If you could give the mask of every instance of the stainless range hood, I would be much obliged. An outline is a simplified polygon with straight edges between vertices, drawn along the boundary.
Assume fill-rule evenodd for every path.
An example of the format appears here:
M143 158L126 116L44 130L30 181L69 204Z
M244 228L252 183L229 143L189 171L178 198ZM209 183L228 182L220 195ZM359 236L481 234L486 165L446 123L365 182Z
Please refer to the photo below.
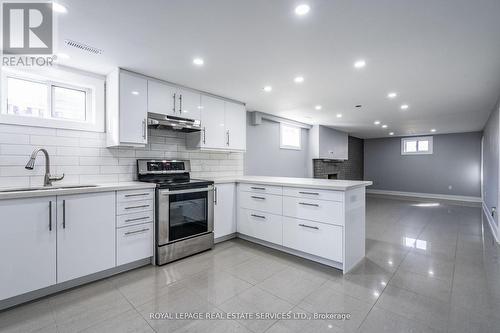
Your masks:
M178 117L155 113L148 113L148 127L171 129L180 131L185 132L195 132L201 130L201 125L199 120L195 120L191 119Z

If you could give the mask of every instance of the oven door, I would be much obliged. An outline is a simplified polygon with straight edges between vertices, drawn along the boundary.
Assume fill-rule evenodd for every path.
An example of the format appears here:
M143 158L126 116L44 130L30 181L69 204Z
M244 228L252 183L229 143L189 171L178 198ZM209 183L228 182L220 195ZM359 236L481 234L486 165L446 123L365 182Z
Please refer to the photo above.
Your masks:
M207 186L209 187L191 189L168 191L170 190L158 190L157 221L157 227L158 245L160 246L199 235L209 233L213 231L213 222L214 186Z

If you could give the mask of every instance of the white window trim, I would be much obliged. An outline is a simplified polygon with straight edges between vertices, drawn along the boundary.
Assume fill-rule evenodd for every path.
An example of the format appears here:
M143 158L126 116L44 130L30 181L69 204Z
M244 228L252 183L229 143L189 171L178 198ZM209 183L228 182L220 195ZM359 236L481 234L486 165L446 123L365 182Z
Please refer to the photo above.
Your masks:
M425 136L423 137L407 137L401 138L401 155L429 155L433 154L433 136ZM404 148L405 146L405 142L410 141L417 141L417 151L418 149L418 141L422 141L426 139L429 143L429 150L425 152L420 151L412 152L405 152Z
M100 76L89 73L60 66L56 68L30 69L30 70L2 68L0 98L1 103L0 108L0 123L17 125L65 129L98 132L104 132L105 128L105 78ZM86 91L86 122L73 120L57 119L46 119L8 114L3 113L7 105L7 77L22 79L61 87ZM52 95L52 89L50 88L48 93Z
M298 150L302 150L302 131L301 127L286 123L284 123L280 122L280 149ZM284 145L282 140L283 136L282 137L283 126L294 127L299 129L299 144L298 148L297 146Z

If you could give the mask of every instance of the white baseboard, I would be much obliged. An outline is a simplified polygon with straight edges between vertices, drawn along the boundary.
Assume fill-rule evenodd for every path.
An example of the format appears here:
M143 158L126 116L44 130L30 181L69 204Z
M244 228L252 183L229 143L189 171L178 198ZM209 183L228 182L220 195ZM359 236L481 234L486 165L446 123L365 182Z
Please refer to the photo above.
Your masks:
M492 233L497 243L500 243L500 239L499 234L498 235L499 230L496 225L495 221L492 216L490 211L483 201L482 205L483 211L487 219Z
M482 201L481 197L466 196L454 195L436 194L426 193L406 192L400 191L378 190L374 189L367 189L365 193L370 194L390 195L397 196L412 197L428 199L436 199L456 201L481 203Z

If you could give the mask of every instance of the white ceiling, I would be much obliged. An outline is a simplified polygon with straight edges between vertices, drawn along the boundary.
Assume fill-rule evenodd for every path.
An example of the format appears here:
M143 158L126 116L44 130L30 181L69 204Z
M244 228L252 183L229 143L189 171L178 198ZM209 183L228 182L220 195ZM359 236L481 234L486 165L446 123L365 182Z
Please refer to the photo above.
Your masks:
M69 12L58 15L58 50L70 55L67 65L105 74L118 66L195 88L246 102L248 109L266 112L308 123L318 123L331 126L365 138L388 136L389 130L398 135L427 133L433 127L439 133L460 132L481 130L500 93L500 0L379 0L375 1L305 0L300 2L281 0L172 0L165 1L109 0L61 0ZM65 47L63 41L68 38L105 50L98 56ZM294 7L301 2L310 4L311 12L302 18L294 15ZM367 66L359 71L353 68L354 60L365 59ZM196 55L205 59L205 66L196 67L191 62ZM305 77L305 82L298 86L292 80L299 74ZM372 123L377 119L390 127L385 131ZM388 100L386 94L394 90L400 95L394 100ZM263 92L262 87L268 84L274 88L271 93ZM411 106L406 112L398 108L403 102ZM313 109L316 103L324 106L320 112ZM341 120L335 116L342 112Z

